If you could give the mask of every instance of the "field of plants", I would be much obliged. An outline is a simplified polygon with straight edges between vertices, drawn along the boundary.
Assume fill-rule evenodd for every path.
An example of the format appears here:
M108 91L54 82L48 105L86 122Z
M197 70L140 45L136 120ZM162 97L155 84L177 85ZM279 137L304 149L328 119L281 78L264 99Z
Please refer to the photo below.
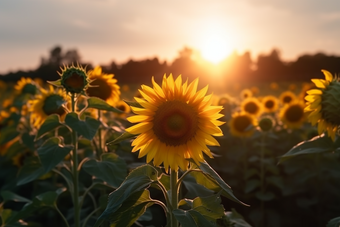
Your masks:
M186 81L185 75L165 75L162 81L155 81L150 77L150 85L120 84L112 74L106 74L99 66L90 71L74 65L61 68L59 81L45 81L23 77L14 84L1 82L0 144L0 227L39 226L61 227L118 226L193 227L197 226L260 227L340 226L340 157L338 151L340 144L338 137L340 88L337 78L324 70L325 80L319 79L304 83L276 83L247 86L232 84L225 90L209 93L208 88L198 80Z

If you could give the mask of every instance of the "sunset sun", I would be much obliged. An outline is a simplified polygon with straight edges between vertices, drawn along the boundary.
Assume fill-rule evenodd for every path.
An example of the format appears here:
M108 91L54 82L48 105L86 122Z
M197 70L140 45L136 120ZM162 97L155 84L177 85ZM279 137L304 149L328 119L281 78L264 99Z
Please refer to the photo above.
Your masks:
M216 34L209 34L202 42L201 46L199 47L202 57L206 60L216 64L220 62L229 55L232 51L233 47L229 44L227 39L225 39L221 36Z

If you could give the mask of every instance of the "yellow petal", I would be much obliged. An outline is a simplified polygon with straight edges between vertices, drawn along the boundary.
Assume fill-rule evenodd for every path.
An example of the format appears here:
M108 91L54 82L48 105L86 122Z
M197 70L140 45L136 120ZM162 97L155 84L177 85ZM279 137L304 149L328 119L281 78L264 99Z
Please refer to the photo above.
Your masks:
M130 127L125 130L131 134L139 134L145 132L149 130L153 127L153 123L149 122L144 122L140 123L136 125Z
M329 71L325 70L321 70L325 76L326 81L330 81L329 82L333 81L333 76Z

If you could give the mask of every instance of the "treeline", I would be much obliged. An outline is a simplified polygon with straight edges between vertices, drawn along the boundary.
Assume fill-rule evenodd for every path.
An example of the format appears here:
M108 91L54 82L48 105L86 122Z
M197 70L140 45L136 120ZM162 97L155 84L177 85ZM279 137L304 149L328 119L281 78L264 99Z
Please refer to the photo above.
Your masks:
M249 51L242 54L234 53L228 57L217 66L202 59L197 55L195 51L189 48L184 48L179 53L178 57L174 59L171 63L165 62L160 62L158 58L139 60L130 60L122 64L117 64L113 61L110 65L102 65L104 73L113 73L121 84L137 83L139 84L143 83L150 84L151 75L155 77L156 81L160 81L163 75L171 73L175 76L180 74L185 78L193 79L199 77L201 81L208 83L217 79L222 82L257 82L261 81L265 82L296 81L310 81L311 78L322 78L321 69L325 69L333 73L340 73L340 57L322 53L318 53L313 55L301 55L295 61L287 62L282 61L280 57L280 53L277 49L273 49L269 54L260 54L254 62ZM31 71L23 71L11 72L4 75L0 75L3 81L16 81L23 77L40 78L45 81L52 81L60 78L57 71L61 72L60 67L64 65L70 65L77 62L88 70L94 67L91 63L82 62L79 54L77 50L71 50L63 51L59 45L51 49L47 58L42 57L40 66L36 69Z

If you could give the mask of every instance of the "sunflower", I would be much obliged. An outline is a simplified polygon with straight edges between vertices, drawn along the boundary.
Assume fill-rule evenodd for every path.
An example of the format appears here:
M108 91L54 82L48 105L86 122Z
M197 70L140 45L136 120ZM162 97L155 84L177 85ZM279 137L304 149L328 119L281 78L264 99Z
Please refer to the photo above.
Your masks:
M212 95L205 96L209 86L207 86L197 92L198 78L188 85L187 81L182 85L182 77L179 75L175 81L171 73L168 77L164 75L161 87L152 79L153 88L143 85L139 91L143 97L143 99L135 97L135 99L143 108L131 107L132 111L138 115L127 118L131 123L139 123L125 130L132 134L139 134L132 144L133 148L132 152L139 150L139 158L147 155L146 159L149 163L153 158L153 164L158 167L162 162L167 172L169 167L173 170L178 171L178 166L183 170L187 169L189 164L188 159L192 159L197 164L204 161L204 157L202 151L211 158L213 158L211 151L207 146L219 146L218 141L212 136L222 136L222 130L218 127L224 123L218 120L223 116L220 112L223 107L211 105L211 99Z
M296 100L297 97L296 96L292 91L285 91L281 93L279 97L279 99L281 103L281 104L286 105L284 104L288 104L293 101Z
M92 70L88 72L89 78L91 81L90 86L86 89L86 94L91 97L97 97L105 101L112 106L114 106L119 99L121 93L120 92L120 88L117 84L117 80L113 78L115 76L112 74L106 74L102 72L102 69L99 65Z
M54 90L53 86L49 85L49 90L41 89L41 95L37 95L35 99L30 101L29 110L32 113L31 118L32 124L37 127L38 127L43 123L47 116L54 114L58 114L61 118L63 120L67 112L64 106L67 104L69 109L70 105L70 97L65 94L62 89Z
M321 79L312 79L312 82L316 85L316 89L312 89L306 92L308 94L305 98L306 102L305 112L310 112L308 116L308 120L314 125L318 124L318 133L320 134L325 131L327 131L329 138L330 136L334 142L337 131L340 124L340 114L339 110L340 102L339 104L340 90L340 83L337 76L334 76L329 72L325 70L321 70L325 76L325 80Z
M271 84L270 82L270 89L274 90L278 90L279 86L276 82L272 82Z
M305 116L304 111L305 106L304 102L298 100L294 100L296 101L293 101L283 107L280 112L280 118L285 125L289 128L296 129L301 127L305 120Z
M299 98L305 102L306 102L305 97L307 95L307 91L312 89L316 88L314 84L312 83L304 83L302 86L301 90L298 96Z
M279 106L279 102L277 98L275 96L269 95L270 96L265 96L261 101L263 105L264 109L264 111L268 113L272 113L276 111L277 110Z
M35 95L37 94L39 89L36 83L30 78L26 78L22 77L17 83L14 87L16 91L17 94L26 94Z
M240 137L249 137L254 134L255 128L255 127L257 124L256 118L252 115L246 112L237 112L233 114L231 119L229 122L230 131L233 136Z
M63 66L65 67L60 69L63 71L57 73L59 74L61 78L59 80L55 81L48 81L49 83L58 87L62 87L67 93L74 94L83 94L84 92L87 88L90 82L87 74L85 69L81 66L79 64L76 66L73 65L69 66Z
M115 107L123 112L124 113L119 113L118 115L122 117L125 116L131 112L131 108L130 107L127 103L122 100L121 100L117 102L115 106Z
M251 90L249 89L243 89L240 94L242 100L245 99L246 99L253 96L253 94Z
M255 97L251 97L246 99L241 103L241 110L246 112L255 116L259 116L262 112L263 110L263 106L261 102L256 98Z

